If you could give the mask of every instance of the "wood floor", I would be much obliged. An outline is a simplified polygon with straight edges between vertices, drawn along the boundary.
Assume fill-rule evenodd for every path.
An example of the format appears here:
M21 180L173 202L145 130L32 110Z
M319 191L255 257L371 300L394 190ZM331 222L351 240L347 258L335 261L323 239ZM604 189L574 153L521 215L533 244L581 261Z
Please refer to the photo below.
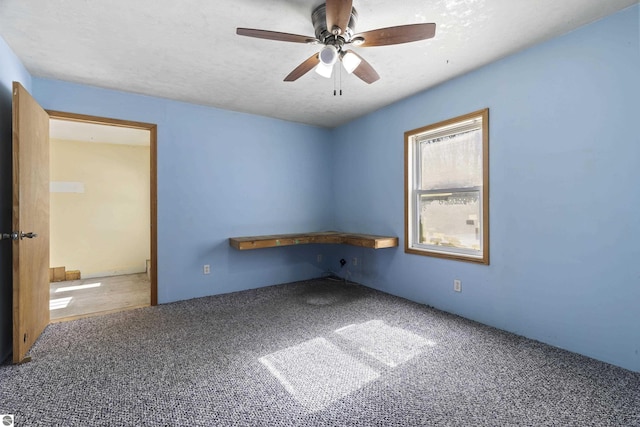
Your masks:
M142 307L150 306L150 283L146 273L135 274L50 283L50 319L52 323Z

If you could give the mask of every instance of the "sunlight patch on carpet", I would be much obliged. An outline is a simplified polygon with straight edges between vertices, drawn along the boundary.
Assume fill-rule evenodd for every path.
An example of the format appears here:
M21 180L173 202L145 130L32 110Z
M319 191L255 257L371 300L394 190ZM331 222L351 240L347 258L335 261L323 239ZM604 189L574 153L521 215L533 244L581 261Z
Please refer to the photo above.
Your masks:
M323 338L316 338L270 354L259 359L282 384L287 391L302 405L311 412L323 409L333 402L359 389L369 382L379 378L379 373L345 353L332 343Z
M387 325L383 320L374 320L363 323L350 325L339 329L334 332L354 344L358 349L390 367L394 367L406 362L423 352L426 347L431 347L435 346L435 342L426 339L404 329Z

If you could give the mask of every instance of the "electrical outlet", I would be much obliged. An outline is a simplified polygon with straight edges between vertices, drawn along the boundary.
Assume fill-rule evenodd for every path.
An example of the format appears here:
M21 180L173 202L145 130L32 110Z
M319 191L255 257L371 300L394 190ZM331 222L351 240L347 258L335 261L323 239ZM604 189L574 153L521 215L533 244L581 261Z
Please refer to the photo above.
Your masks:
M461 292L461 281L457 279L455 280L454 281L454 291L457 292Z
M357 257L353 257L352 260L352 264L353 266L357 266L358 264L358 259Z
M206 274L204 275L210 274L210 266L209 264L205 264L203 267L203 274Z
M322 254L317 254L317 263L321 263L323 258Z

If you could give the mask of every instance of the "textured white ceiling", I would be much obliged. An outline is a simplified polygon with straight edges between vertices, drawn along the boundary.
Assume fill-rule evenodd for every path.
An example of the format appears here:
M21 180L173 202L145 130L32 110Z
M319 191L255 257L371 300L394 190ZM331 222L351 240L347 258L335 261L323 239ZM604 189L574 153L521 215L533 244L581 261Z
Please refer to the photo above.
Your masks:
M414 0L393 1L352 0L359 16L356 32L404 24L435 22L437 26L435 39L402 45L355 49L379 72L381 79L369 86L353 76L342 73L343 96L333 96L334 80L325 79L312 72L291 83L281 81L291 70L318 50L319 46L280 42L236 36L235 27L246 27L308 35L314 34L310 16L312 11L323 0L187 0L112 0L108 2L80 0L0 0L0 34L33 75L167 98L327 127L334 127L532 45L569 31L639 2L635 0Z

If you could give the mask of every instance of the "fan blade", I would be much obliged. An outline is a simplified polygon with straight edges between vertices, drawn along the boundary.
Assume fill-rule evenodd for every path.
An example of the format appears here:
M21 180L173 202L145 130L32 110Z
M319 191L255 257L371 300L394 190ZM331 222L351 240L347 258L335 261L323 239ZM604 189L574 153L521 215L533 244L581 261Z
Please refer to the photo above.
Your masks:
M320 61L318 52L310 57L293 70L290 74L285 77L284 81L294 81L301 77L316 66Z
M347 50L346 52L351 53L357 56L361 61L359 65L354 69L353 73L362 80L367 83L370 84L380 79L380 77L371 65L358 54L351 50Z
M377 29L354 35L353 39L360 38L364 39L363 43L359 44L353 43L359 46L364 47L381 46L399 44L422 40L435 37L435 32L436 24L432 23L425 23L423 24L414 24Z
M339 33L335 35L343 35L347 28L351 17L352 7L352 0L326 0L326 16L327 30L332 33L334 33L334 28L339 28Z
M318 41L314 37L292 34L272 31L255 29L245 28L237 28L236 33L239 35L257 38L298 43L314 43Z

